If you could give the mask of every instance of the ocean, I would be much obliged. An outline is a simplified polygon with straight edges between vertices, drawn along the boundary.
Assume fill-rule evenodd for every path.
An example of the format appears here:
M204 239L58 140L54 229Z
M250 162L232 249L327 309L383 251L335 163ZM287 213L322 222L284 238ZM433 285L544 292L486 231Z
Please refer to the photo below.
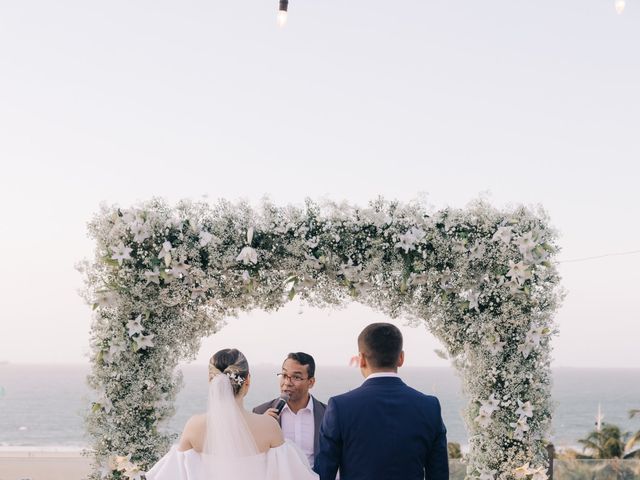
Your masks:
M84 433L83 416L89 407L90 392L85 380L89 369L87 365L51 366L0 364L0 447L61 447L68 448L89 446L90 442ZM553 399L556 406L551 440L558 446L574 446L593 429L599 404L605 421L616 424L626 431L640 431L640 418L629 419L628 410L640 408L640 369L604 369L558 368L553 371ZM406 383L420 391L438 396L442 404L444 420L448 430L448 440L467 445L467 435L461 415L465 400L461 392L460 381L452 368L404 367L400 372ZM184 386L177 399L177 413L166 426L171 432L180 432L186 420L193 414L204 411L206 406L207 371L205 365L188 365L183 367ZM318 367L316 374L317 382L311 393L325 403L330 396L358 387L363 380L358 369L346 367ZM278 396L277 366L258 365L252 368L251 389L245 400L245 406L250 408Z

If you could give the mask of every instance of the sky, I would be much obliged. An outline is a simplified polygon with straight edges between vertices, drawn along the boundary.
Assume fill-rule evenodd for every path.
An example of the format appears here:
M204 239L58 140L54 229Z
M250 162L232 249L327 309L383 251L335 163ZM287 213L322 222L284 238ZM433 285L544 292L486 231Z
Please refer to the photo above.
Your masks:
M479 197L502 209L516 204L543 205L559 233L562 285L568 294L555 319L561 333L554 339L554 366L638 367L640 254L617 255L576 262L568 260L640 250L640 55L640 1L629 0L622 15L615 14L613 1L446 1L291 0L286 28L276 27L277 1L207 2L26 0L0 3L0 191L2 274L0 278L0 360L15 363L87 363L90 310L77 294L83 282L74 265L94 252L85 226L103 202L127 207L152 197L259 201L265 194L280 205L301 204L305 198L343 200L362 205L379 196L404 201L425 197L434 208L463 207ZM342 310L317 310L294 303L273 314L256 311L231 320L219 334L205 340L196 362L204 362L213 351L231 345L242 349L252 363L279 363L289 350L306 350L322 365L345 365L356 350L355 337L368 322L387 320L379 313L353 303ZM425 328L403 327L407 365L448 365L433 352L441 346Z

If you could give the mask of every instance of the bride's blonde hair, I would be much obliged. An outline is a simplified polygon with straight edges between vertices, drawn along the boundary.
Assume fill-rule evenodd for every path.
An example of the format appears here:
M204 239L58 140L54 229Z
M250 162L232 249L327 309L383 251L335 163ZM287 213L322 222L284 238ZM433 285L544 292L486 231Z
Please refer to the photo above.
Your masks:
M209 381L218 374L223 374L228 376L234 391L234 395L238 395L249 374L249 369L248 362L243 353L236 349L224 349L215 353L211 358L209 362Z

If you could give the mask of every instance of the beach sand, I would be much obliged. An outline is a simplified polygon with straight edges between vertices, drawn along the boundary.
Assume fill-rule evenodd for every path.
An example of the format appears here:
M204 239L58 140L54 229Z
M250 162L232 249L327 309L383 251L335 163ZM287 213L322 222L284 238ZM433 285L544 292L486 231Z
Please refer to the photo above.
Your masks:
M0 450L0 480L81 480L87 477L90 470L91 458L82 456L79 450L63 450L59 451L53 450L17 449Z

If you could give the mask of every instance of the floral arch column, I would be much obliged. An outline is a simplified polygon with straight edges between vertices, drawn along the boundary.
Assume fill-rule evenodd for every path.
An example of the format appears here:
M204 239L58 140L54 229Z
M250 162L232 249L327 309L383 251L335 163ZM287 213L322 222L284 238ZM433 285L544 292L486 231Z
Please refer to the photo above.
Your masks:
M364 209L346 204L317 204L307 200L305 207L264 205L257 211L246 204L181 202L175 208L158 199L127 209L104 207L89 226L97 245L95 261L84 265L88 300L96 311L91 329L92 371L88 381L98 394L87 419L96 461L92 478L135 478L165 452L173 438L157 429L160 422L171 416L181 377L174 372L179 361L196 356L201 338L217 332L226 318L250 309L276 310L296 295L315 306L331 306L355 300L394 317L402 316L417 324L425 324L442 343L460 374L469 401L465 417L470 438L468 478L484 479L545 478L547 462L545 446L551 418L550 387L550 336L554 331L553 316L559 302L558 275L550 258L557 252L554 232L549 228L545 214L521 207L511 211L499 211L480 201L464 210L445 209L429 216L421 205L376 200Z

